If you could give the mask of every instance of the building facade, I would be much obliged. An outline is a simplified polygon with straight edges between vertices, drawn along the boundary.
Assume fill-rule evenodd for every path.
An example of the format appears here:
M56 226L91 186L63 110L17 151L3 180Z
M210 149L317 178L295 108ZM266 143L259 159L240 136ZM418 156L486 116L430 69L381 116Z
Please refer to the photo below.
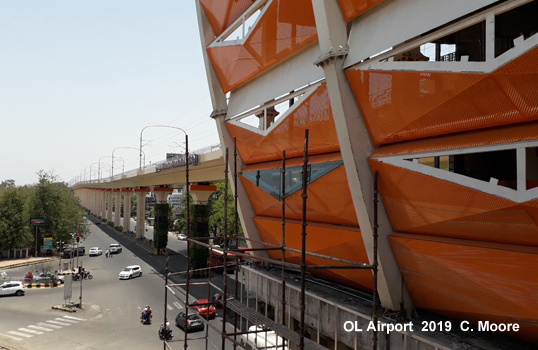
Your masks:
M374 179L377 175L381 201L377 216L380 239L378 293L384 308L391 310L426 310L468 322L518 323L521 331L510 334L538 344L538 274L531 268L538 263L538 1L512 0L502 1L352 0L197 0L198 21L215 118L223 145L231 150L237 142L239 178L237 192L244 233L250 238L280 246L282 199L286 198L286 246L300 250L301 214L301 169L305 130L309 132L309 164L307 217L307 251L368 264L373 261ZM372 292L374 281L370 270L320 270L319 275L334 282ZM283 150L286 158L285 189L281 186ZM323 265L322 258L308 257L308 265ZM301 255L290 253L286 260L297 263ZM270 251L267 256L280 260L280 253Z

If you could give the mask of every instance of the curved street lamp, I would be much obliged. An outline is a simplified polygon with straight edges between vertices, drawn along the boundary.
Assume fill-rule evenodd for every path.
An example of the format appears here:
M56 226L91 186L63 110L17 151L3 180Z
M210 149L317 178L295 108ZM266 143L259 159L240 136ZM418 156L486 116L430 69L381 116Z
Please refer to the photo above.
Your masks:
M119 149L131 149L138 150L137 148L131 147L118 147L112 151L112 178L114 175L113 171L114 169L114 152ZM144 152L140 150L140 152L144 154L144 164L145 166L145 161L146 157Z
M151 125L143 128L140 133L140 145L139 149L140 153L139 170L142 170L142 136L143 132L146 128L157 127L171 128L176 129L181 131L185 134L186 146L185 145L186 150L187 164L188 162L188 136L186 132L182 128L166 125Z
M91 184L91 176L92 166L95 165L99 165L98 163L94 163L90 165L89 180Z
M185 130L180 128L166 125L151 125L143 128L140 133L140 155L139 170L143 169L142 168L142 135L143 131L147 128L154 127L158 127L173 128L182 131L185 135L185 148L186 152L185 156L186 162L186 181L187 211L186 215L187 215L187 270L186 277L187 281L186 286L185 313L186 313L185 320L185 324L184 326L186 330L187 328L189 297L189 287L190 271L189 267L190 263L190 203L189 180L189 163L188 140L188 136ZM164 319L166 324L167 314L167 307L164 310ZM166 305L167 293L167 288L165 288L165 303ZM168 273L166 273L166 280L165 282L167 287L168 281ZM183 340L185 341L184 345L187 349L187 337Z
M98 167L98 181L100 178L100 171L101 167L100 162L101 164L101 159L107 157L112 157L110 156L104 156L100 158L98 164L99 164Z

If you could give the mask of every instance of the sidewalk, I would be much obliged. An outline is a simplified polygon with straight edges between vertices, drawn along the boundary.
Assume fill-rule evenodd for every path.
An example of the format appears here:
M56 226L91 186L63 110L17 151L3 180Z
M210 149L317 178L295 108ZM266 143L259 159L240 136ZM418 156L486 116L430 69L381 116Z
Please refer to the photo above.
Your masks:
M3 270L13 268L30 265L41 262L48 261L55 261L58 259L54 257L29 257L31 258L13 259L1 259L0 262L0 270Z

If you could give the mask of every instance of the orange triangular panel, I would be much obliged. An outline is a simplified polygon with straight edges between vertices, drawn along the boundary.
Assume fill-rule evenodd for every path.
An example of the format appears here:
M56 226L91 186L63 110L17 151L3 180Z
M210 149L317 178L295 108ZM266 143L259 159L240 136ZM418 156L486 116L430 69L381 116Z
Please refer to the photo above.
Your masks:
M312 94L307 98L291 113L283 120L265 137L261 135L230 123L225 124L232 138L236 137L240 142L237 149L244 164L249 164L272 161L282 159L282 151L286 149L286 156L290 158L301 157L304 152L304 143L305 129L309 129L309 155L314 155L335 152L339 151L339 145L326 86L323 84Z
M203 9L209 21L215 36L218 36L245 12L256 0L200 0Z
M367 11L375 6L385 0L337 0L341 10L342 14L347 22Z
M306 251L331 256L337 256L341 259L362 263L369 263L360 232L356 229L308 222L307 228ZM371 270L335 270L331 272L319 270L313 273L341 283L368 290L373 289L373 280ZM254 217L254 222L263 241L278 245L282 243L282 226L279 218ZM286 232L286 246L295 249L301 249L302 229L300 222L287 221L285 226ZM342 263L307 255L307 265L342 265ZM300 254L286 251L286 261L298 264L300 260ZM281 253L277 251L268 251L269 256L274 259L281 259Z

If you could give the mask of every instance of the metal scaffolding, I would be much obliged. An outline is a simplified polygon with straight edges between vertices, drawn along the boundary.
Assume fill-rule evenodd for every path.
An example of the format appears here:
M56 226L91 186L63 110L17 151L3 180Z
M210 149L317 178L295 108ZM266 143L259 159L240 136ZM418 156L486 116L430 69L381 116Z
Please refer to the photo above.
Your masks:
M237 336L246 335L260 333L267 335L268 330L274 332L284 341L270 348L275 349L288 349L292 343L301 350L306 349L327 349L321 345L305 337L305 303L306 275L307 271L326 269L330 270L341 269L373 269L374 284L373 299L373 320L377 325L378 313L377 284L377 194L377 173L375 174L374 191L374 253L373 264L360 263L306 251L307 223L306 217L307 199L307 188L309 175L308 168L308 128L305 132L302 178L302 217L301 250L286 247L286 226L285 193L286 155L284 150L282 157L282 175L281 179L282 195L282 242L280 246L238 236L237 187L237 151L236 142L234 138L234 167L233 172L235 215L235 235L228 235L227 228L227 215L229 171L228 149L225 150L224 238L223 255L223 265L195 270L191 270L189 257L187 260L187 270L183 272L186 276L186 283L168 284L167 277L165 283L165 291L173 287L186 287L185 307L186 319L183 330L187 330L187 321L189 310L193 313L199 314L188 302L189 286L200 285L208 285L208 301L207 306L216 306L219 301L222 305L222 325L220 329L209 323L207 319L200 317L205 324L206 334L206 349L208 340L208 328L220 333L222 342L220 347L224 350L227 342L233 345L234 350L238 347L246 349L250 349L246 344L237 340ZM250 258L258 264L281 266L282 300L282 324L276 322L258 312L242 302L242 292L239 296L239 257ZM286 313L286 268L300 271L301 275L300 308L300 333L296 332L285 325ZM213 237L193 238L190 233L189 218L188 165L186 166L187 196L188 200L187 209L187 250L190 254L190 243L208 248L211 255L213 246L203 242ZM229 297L228 291L228 253L235 255L235 270L235 296ZM306 265L306 255L340 263L339 265ZM211 269L222 268L223 272L223 288L218 286L211 282ZM281 260L255 256L247 253L258 251L281 251ZM207 282L191 282L192 272L209 271ZM301 260L300 264L291 263L286 261L286 252L301 253ZM225 330L229 312L234 313L234 331L230 333ZM262 248L239 248L239 239L248 241L264 247ZM222 293L222 300L211 300L211 286ZM243 320L256 326L256 330L251 330L238 324L238 319ZM377 349L377 332L374 331L372 341L373 349ZM185 331L184 348L188 349L188 337ZM235 240L235 248L229 248L228 242ZM168 345L165 338L164 343L165 350ZM168 258L166 272L168 277Z

